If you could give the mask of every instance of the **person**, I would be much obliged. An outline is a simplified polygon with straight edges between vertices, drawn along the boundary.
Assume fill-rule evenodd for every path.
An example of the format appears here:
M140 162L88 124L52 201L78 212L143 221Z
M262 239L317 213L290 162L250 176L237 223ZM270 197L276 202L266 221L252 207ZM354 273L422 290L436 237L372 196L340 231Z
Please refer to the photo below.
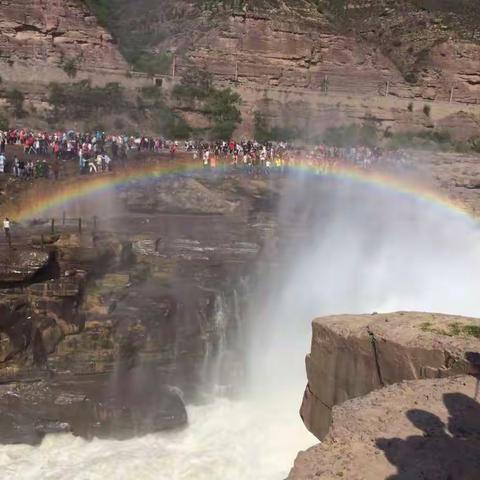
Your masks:
M170 148L170 158L172 161L175 159L176 149L177 151L177 146L176 142L172 142Z
M0 173L4 173L5 171L6 158L3 152L0 155Z
M17 156L14 157L13 166L13 175L17 177L21 176L20 175L20 164L19 160Z
M60 165L60 163L58 159L55 159L53 163L53 168L52 168L54 179L57 180L59 179Z
M11 247L11 242L10 225L10 221L8 217L5 217L3 224L5 236L7 240L9 247Z

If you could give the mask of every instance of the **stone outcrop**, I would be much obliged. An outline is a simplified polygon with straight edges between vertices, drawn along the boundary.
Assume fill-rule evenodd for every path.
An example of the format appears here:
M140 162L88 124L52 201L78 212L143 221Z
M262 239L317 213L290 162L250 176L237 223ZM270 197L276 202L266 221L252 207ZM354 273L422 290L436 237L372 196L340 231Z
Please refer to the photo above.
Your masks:
M475 372L466 356L467 352L478 352L480 348L480 320L437 314L407 313L335 316L317 319L313 323L313 334L311 352L306 359L308 383L301 410L302 417L309 430L322 440L328 432L331 418L331 409L336 405L355 397L363 396L374 390L406 380L439 378Z
M173 177L171 179L163 181L142 190L135 189L129 190L125 197L127 208L133 212L166 213L183 213L211 215L216 214L227 214L233 212L238 205L234 202L232 202L221 193L215 192L203 185L199 180L193 178Z
M157 186L158 208L151 217L145 208L140 212L131 203L132 198L146 198L145 186L129 185L124 193L124 205L103 230L85 222L80 233L77 226L61 226L48 245L33 247L34 258L45 261L54 256L57 269L53 278L34 276L24 277L0 290L0 409L10 412L0 426L0 443L38 443L47 432L71 431L74 435L121 438L183 426L188 422L183 402L202 399L218 388L229 390L243 371L234 347L244 307L243 281L260 251L262 230L249 224L259 224L257 217L264 215L262 197L269 195L269 190L242 188L242 178L178 178L169 186ZM15 236L26 240L26 232L37 239L51 225L38 220L23 231L21 225L16 225ZM169 208L174 215L158 215Z
M480 406L478 395L480 372L480 319L429 313L399 312L394 314L349 315L325 317L314 321L311 353L306 358L308 382L301 410L302 417L307 426L323 443L299 454L288 478L294 480L347 478L354 480L366 480L412 478L429 478L468 480L476 478L480 469Z
M2 386L0 390L0 407L3 413L0 422L2 430L1 443L13 443L38 444L46 434L67 432L90 439L94 437L123 439L178 427L187 423L187 413L183 402L178 393L163 386L150 381L147 376L138 376L138 372L123 372L121 383L115 384L109 379L78 379L67 381L44 381L31 384L19 384Z
M366 396L348 401L333 408L333 418L331 430L322 443L305 452L300 453L288 478L292 480L332 480L342 478L350 480L409 479L441 479L472 480L477 478L480 471L480 407L478 395L478 380L472 377L460 376L454 378L415 380L393 385L373 392Z
M53 268L56 261L54 257L46 252L25 248L11 251L7 249L3 250L0 254L0 283L5 284L25 283L47 271L49 268Z

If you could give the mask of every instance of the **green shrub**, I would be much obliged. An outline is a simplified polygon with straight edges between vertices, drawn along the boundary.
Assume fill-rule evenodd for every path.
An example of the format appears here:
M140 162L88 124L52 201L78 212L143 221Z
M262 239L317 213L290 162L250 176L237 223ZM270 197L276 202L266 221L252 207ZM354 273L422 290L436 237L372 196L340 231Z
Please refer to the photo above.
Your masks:
M3 131L7 131L9 128L9 118L6 111L0 111L0 130Z
M25 96L22 92L15 88L14 88L7 91L5 97L10 107L13 111L16 117L23 118L26 114L24 107Z
M146 86L142 87L139 91L142 98L149 99L158 99L163 97L163 93L160 87L156 85L150 85L152 86Z
M353 124L337 127L331 127L324 132L322 140L325 144L340 147L351 147L361 145L372 147L376 146L378 142L378 130L376 126L373 122L368 121L361 125Z
M300 137L300 133L294 130L288 128L276 127L270 128L266 119L263 113L256 111L254 114L254 139L261 143L269 141L290 141Z
M192 129L184 119L165 104L159 104L152 110L153 118L153 125L155 130L170 139L188 139L191 135Z
M241 121L241 113L238 107L241 102L241 97L229 88L221 90L212 89L209 95L206 99L203 111L213 124L210 135L214 139L230 139L237 126Z
M229 139L238 125L241 121L241 113L239 109L241 102L241 97L229 88L225 89L218 89L213 86L213 78L211 74L202 70L193 68L186 72L182 78L179 84L175 86L172 92L172 97L178 101L186 103L189 108L197 108L212 122L212 128L207 132L212 139ZM195 105L197 101L200 105Z
M123 119L119 117L116 117L114 121L114 128L118 131L123 131L125 128L125 123Z
M468 143L469 143L470 147L474 152L479 153L480 153L480 137L475 137L471 139L470 139Z
M453 140L449 131L432 129L434 130L409 131L394 133L390 139L388 145L389 148L407 148L412 147L430 150L453 150L457 148L457 144Z
M77 74L78 70L77 65L75 59L67 59L69 60L64 60L61 65L62 68L67 75L67 76L71 78L75 78Z
M144 51L135 56L131 62L136 70L146 73L153 76L154 75L169 74L172 63L172 55L169 53L163 52L165 53L156 54L149 52Z
M214 89L213 86L213 78L211 74L199 69L193 68L184 73L180 82L173 88L172 93L173 97L179 100L192 103L195 100L203 100L209 96Z
M116 113L127 111L129 107L125 97L123 88L117 83L109 83L102 87L92 87L89 81L85 80L79 82L66 84L52 83L48 86L49 91L48 100L53 109L53 119L74 118L85 119L93 115Z

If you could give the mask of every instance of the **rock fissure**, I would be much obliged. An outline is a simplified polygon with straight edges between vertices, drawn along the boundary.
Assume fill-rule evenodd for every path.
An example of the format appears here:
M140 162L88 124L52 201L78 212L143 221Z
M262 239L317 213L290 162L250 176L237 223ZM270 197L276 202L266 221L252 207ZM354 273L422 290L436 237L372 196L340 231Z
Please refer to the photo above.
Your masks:
M371 342L374 359L379 382L382 387L386 385L385 384L383 380L380 362L378 353L377 348L377 340L374 333L373 333L369 327L367 327L367 331L370 338L370 342Z

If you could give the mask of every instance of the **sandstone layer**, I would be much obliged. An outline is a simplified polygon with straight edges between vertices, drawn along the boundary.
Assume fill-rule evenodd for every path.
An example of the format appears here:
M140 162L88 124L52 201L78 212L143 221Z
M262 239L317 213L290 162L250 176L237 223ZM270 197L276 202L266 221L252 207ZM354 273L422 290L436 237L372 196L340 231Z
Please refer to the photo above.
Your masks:
M147 74L133 71L120 53L133 48L138 49L135 59L145 52L162 59L165 54L173 63L156 78L168 92L191 67L203 68L212 73L218 86L234 88L242 97L242 122L237 135L253 135L255 112L262 113L271 127L282 127L302 134L312 142L328 127L375 120L382 129L404 130L447 129L461 141L477 136L480 112L478 107L480 46L476 35L467 35L468 15L446 19L436 11L419 8L410 2L359 2L349 9L344 22L318 2L268 1L248 2L247 10L216 7L211 13L196 2L164 0L157 2L115 0L109 3L102 22L107 23L112 33L107 32L80 0L49 0L45 2L4 2L1 6L0 61L5 88L20 88L38 111L48 109L46 87L49 83L88 80L94 84L117 82L126 87L132 99L136 97L136 90L157 81ZM191 105L191 111L179 110L196 127L204 127L206 118ZM73 61L78 71L75 78L70 78L64 66ZM431 104L430 113L424 114L424 103Z
M297 2L256 1L248 3L245 9L220 9L209 14L193 2L159 2L156 8L147 2L140 2L134 6L140 22L129 32L128 39L145 35L144 23L149 22L152 52L175 52L175 71L178 76L195 66L211 72L218 83L236 90L242 95L243 133L252 135L254 112L262 112L272 126L285 127L297 132L309 132L313 138L327 127L351 123L363 123L367 117L376 119L382 127L406 130L442 127L441 121L463 111L474 124L479 115L478 103L479 91L478 74L480 54L479 38L464 26L471 20L475 25L475 10L472 6L473 16L461 11L446 16L440 7L428 5L424 8L413 2L405 0L399 2L356 2L343 13L330 11L331 2ZM117 36L122 43L121 19L116 19ZM425 103L432 103L431 114L426 116L422 111ZM128 10L133 8L121 0L116 1ZM155 35L158 31L160 40L155 43ZM475 136L478 132L470 129L470 135Z
M470 352L480 352L480 341L477 337L480 330L480 320L439 314L413 313L400 312L396 314L335 316L317 319L313 323L313 332L311 352L306 359L308 383L301 410L302 417L309 430L322 440L328 432L331 419L331 408L351 398L363 396L374 390L403 381L445 377L476 372L466 355Z
M416 380L393 385L371 393L364 397L348 401L339 406L334 407L332 427L328 435L321 444L305 452L300 453L288 478L292 480L331 480L341 478L352 480L406 479L467 480L477 479L480 471L480 405L478 401L478 381L469 375L443 379Z

